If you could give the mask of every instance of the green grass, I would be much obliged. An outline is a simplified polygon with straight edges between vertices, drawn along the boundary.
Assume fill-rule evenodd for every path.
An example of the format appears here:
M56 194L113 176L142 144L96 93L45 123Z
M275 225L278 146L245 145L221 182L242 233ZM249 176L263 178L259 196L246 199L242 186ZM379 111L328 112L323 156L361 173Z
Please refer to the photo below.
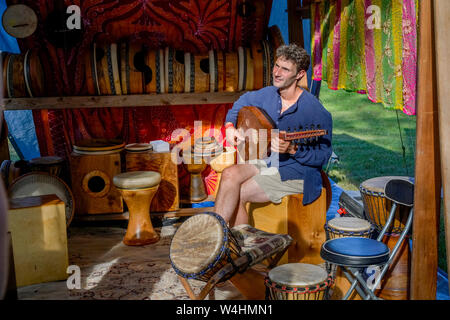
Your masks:
M386 109L380 103L372 103L365 95L341 90L335 91L328 88L326 83L322 83L320 94L320 101L333 116L333 150L339 157L339 162L329 166L328 176L342 188L346 190L359 190L359 185L364 181L373 177L398 175L403 176L414 176L415 151L416 147L416 117L407 115L400 111ZM442 204L439 244L439 267L447 272L447 267ZM406 155L403 157L402 140Z

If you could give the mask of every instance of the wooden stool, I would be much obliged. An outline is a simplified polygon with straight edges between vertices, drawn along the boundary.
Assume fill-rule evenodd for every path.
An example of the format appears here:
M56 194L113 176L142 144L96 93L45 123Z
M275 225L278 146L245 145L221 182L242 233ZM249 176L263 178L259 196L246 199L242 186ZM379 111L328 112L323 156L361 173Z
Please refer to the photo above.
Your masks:
M326 214L331 202L331 186L327 177L322 170L322 180L323 186L321 194L315 201L305 206L302 204L303 198L303 194L290 195L283 198L281 204L265 203L250 203L246 206L249 217L249 224L257 228L268 232L282 234L288 234L294 239L286 254L280 260L279 264L300 262L304 263L317 264L325 263L320 256L321 245L326 239L324 227L326 220Z
M123 242L127 245L139 246L154 243L158 241L159 237L153 228L150 217L150 204L159 186L161 180L161 176L158 172L150 171L135 171L122 173L114 176L113 181L114 184L121 194L129 210L129 220L127 230Z

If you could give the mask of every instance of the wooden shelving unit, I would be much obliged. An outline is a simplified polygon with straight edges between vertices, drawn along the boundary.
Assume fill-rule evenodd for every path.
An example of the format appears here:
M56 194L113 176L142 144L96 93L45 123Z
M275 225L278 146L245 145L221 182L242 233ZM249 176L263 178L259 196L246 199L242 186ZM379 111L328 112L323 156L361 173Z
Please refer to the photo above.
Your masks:
M130 95L92 96L43 97L25 98L6 98L1 100L1 105L4 110L19 110L42 109L61 109L84 108L113 107L131 107L154 106L191 105L211 104L232 103L247 91L241 91L239 92L226 92L184 93L148 94Z

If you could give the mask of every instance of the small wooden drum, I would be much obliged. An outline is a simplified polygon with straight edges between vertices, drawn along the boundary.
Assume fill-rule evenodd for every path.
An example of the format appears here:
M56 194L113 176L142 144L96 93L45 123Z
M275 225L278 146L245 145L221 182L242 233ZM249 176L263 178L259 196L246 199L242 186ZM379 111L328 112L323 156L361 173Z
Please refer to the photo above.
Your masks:
M381 177L371 178L361 183L360 188L359 187L361 193L367 219L373 224L374 224L379 231L383 228L387 221L393 202L385 198L384 193L384 188L387 182L392 179L400 179L409 180L413 178L402 176L383 176ZM387 233L400 234L403 230L409 214L409 208L404 206L400 206L396 209L394 220L391 225Z
M139 246L154 243L159 240L159 236L154 229L150 217L150 204L157 190L162 177L158 172L150 171L134 171L119 174L114 176L113 181L114 185L121 193L129 211L129 218L127 230L123 240L124 244L132 246Z
M325 270L321 267L317 265L302 263L289 263L278 266L271 270L265 280L265 284L267 288L269 300L324 300L326 297L326 293L331 281L331 279Z
M182 278L201 280L206 282L219 270L226 264L232 261L239 256L241 249L236 238L234 237L223 218L212 212L205 212L193 216L186 220L178 229L174 235L171 243L169 255L173 269ZM228 280L235 273L231 272L230 275L222 279L221 282Z
M370 223L363 219L352 217L338 217L328 221L325 225L325 228L327 240L342 237L360 237L371 238L374 229ZM334 275L334 286L332 286L332 291L330 299L335 300L341 300L343 297L350 287L350 284L344 275L341 269L335 265L331 265L331 274ZM349 297L352 299L359 299L360 297L354 293Z
M327 237L327 240L336 238L353 236L356 237L361 237L370 238L373 232L373 228L371 224L367 221L363 219L352 217L338 217L328 221L325 225L325 229Z
M30 171L34 171L47 172L52 175L59 176L61 176L64 164L64 159L60 157L56 156L47 156L43 157L40 157L29 160L29 165Z

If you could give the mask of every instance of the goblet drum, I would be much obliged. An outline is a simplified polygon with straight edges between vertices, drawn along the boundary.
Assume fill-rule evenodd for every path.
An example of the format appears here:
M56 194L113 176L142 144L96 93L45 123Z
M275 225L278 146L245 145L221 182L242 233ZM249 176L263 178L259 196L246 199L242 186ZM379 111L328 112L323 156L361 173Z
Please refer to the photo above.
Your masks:
M217 195L218 190L220 186L221 175L224 169L236 163L236 151L235 149L231 147L227 147L224 152L223 152L216 157L212 159L211 158L210 164L211 168L217 173L217 186L215 190L215 195Z
M158 188L162 176L158 172L150 171L132 171L118 174L114 176L113 181L114 184L121 194L129 210L129 218L127 230L123 240L126 245L137 246L154 243L159 240L159 236L154 229L150 217L150 204Z

